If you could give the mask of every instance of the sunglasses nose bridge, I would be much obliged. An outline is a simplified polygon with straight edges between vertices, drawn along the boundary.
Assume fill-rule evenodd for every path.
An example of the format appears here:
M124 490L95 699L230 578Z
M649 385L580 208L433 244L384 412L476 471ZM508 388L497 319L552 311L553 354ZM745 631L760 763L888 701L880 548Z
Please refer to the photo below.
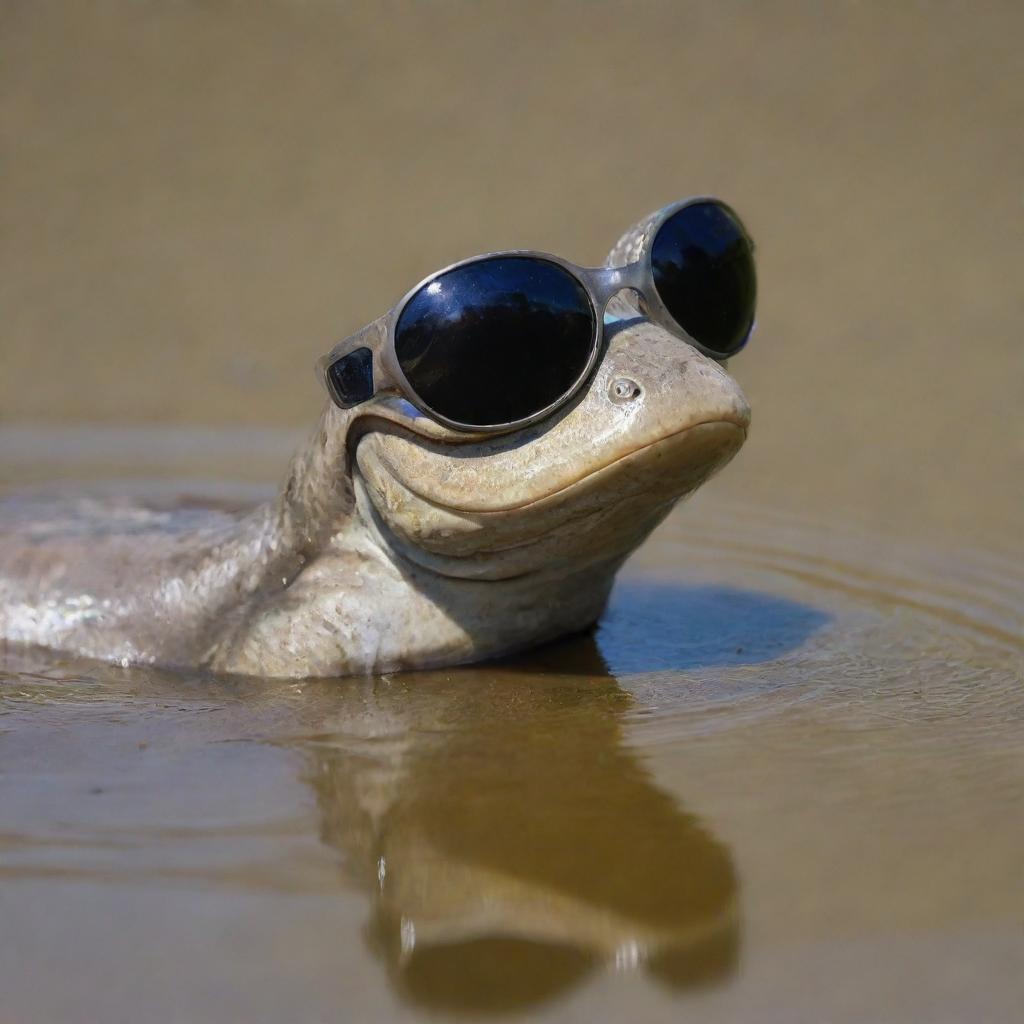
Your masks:
M642 301L646 299L645 277L642 263L637 263L616 267L602 267L589 270L584 274L586 283L597 302L599 313L606 311L610 301L622 291L633 291Z
M583 276L586 282L598 297L605 300L617 292L627 288L638 289L642 282L642 264L638 262L630 265L592 268L584 271Z

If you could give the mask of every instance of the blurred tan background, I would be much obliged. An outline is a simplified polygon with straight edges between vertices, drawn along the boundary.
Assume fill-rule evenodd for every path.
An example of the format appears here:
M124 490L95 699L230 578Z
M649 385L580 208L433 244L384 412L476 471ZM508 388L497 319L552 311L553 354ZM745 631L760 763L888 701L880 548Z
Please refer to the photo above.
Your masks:
M140 2L4 2L0 6L0 310L0 434L27 424L179 424L292 429L312 424L321 400L311 363L328 345L383 311L419 277L454 259L491 249L530 246L596 264L624 227L665 202L700 191L722 195L742 213L759 245L762 298L758 334L732 368L751 396L756 418L749 446L717 485L725 496L884 530L1015 546L1024 498L1024 361L1021 354L1024 175L1024 6L1017 3L516 3Z

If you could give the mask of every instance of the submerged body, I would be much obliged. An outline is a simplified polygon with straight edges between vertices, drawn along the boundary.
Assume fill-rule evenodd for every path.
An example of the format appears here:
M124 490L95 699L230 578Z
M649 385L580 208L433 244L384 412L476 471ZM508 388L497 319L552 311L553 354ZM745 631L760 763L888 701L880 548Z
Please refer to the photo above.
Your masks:
M294 460L278 497L252 510L144 506L126 501L9 499L0 502L0 641L61 649L104 660L269 676L324 676L454 664L495 657L586 628L601 614L617 568L675 504L733 457L745 438L750 412L740 389L720 365L642 317L609 325L600 366L573 402L545 421L504 436L467 436L440 425L397 397L382 397L348 411L327 404L313 438Z

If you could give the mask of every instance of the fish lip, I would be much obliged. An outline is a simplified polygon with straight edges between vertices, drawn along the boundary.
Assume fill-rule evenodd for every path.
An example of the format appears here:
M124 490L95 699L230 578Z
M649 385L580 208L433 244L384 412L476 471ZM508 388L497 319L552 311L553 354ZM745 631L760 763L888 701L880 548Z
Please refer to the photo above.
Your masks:
M690 424L678 430L661 436L647 443L636 447L591 469L572 480L526 502L480 509L466 504L445 504L424 494L405 479L400 482L416 498L436 508L452 512L483 517L506 514L525 510L568 492L581 485L597 474L605 471L624 461L664 443L680 438L701 427L712 426L730 426L741 432L743 436L740 445L745 441L749 428L749 417L718 416Z

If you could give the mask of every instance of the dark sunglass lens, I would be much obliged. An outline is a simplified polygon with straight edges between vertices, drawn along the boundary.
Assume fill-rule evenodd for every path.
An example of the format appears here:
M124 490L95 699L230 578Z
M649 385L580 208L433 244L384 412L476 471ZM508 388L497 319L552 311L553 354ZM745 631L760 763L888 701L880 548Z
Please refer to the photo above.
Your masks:
M738 351L745 342L753 323L756 295L756 282L752 242L736 215L720 202L704 201L686 206L670 216L658 230L651 251L653 276L659 297L677 323L694 339L713 352L725 356Z
M404 307L395 330L395 348L402 370L422 401L443 417L471 426L494 426L529 418L568 393L586 369L595 345L595 317L588 294L578 280L557 264L540 258L509 256L481 260L444 273L419 290Z
M328 369L328 375L330 386L336 398L343 407L347 408L368 400L374 393L372 363L372 353L370 349L361 347L334 362Z

